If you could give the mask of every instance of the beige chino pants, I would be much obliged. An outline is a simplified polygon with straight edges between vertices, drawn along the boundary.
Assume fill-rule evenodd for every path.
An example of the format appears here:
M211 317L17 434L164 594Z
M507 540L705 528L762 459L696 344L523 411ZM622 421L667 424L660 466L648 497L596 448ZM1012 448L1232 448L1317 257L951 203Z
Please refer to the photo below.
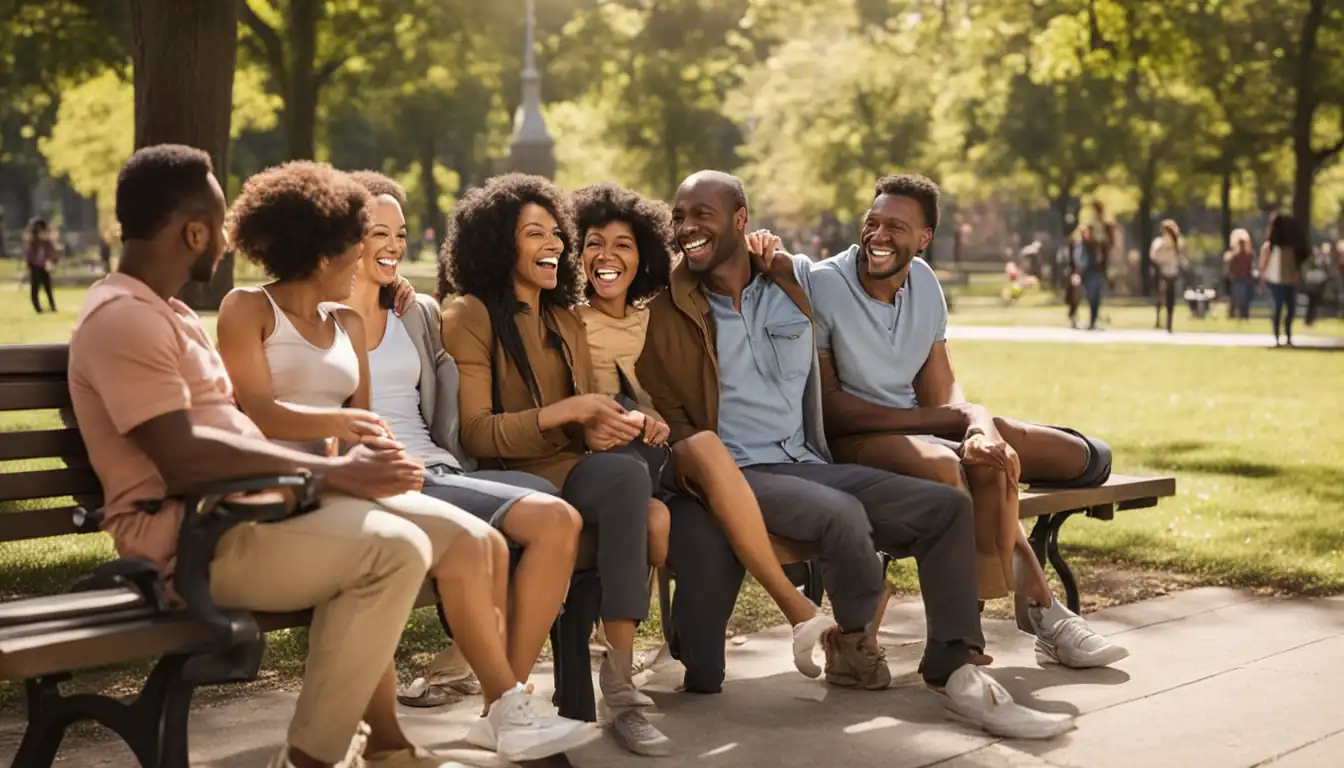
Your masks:
M214 601L223 608L273 612L314 609L304 681L288 736L288 744L318 760L333 763L343 759L378 682L387 669L424 580L460 533L483 538L493 535L490 525L452 506L417 493L374 501L329 494L315 512L276 523L239 525L222 538L211 566L211 588Z

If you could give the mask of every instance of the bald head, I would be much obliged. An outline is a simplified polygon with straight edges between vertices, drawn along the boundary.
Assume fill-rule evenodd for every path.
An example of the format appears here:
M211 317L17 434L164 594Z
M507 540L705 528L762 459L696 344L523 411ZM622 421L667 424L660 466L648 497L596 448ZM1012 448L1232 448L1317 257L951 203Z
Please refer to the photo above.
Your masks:
M728 262L747 258L745 235L748 219L746 191L740 179L724 172L708 170L692 174L679 186L673 206L673 223L676 240L686 258L689 269L695 272L706 272Z
M743 183L740 178L725 172L713 170L702 170L687 177L680 186L677 193L679 197L684 192L695 190L707 191L724 196L725 203L734 209L748 209L748 197Z

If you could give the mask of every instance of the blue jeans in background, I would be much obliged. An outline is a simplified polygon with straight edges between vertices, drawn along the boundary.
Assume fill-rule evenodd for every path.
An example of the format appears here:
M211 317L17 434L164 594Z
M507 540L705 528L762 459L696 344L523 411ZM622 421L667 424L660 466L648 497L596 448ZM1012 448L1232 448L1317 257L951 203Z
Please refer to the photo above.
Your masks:
M1088 270L1084 272L1082 279L1084 291L1089 305L1090 315L1090 329L1096 329L1098 321L1103 290L1106 282L1104 272Z
M1286 315L1283 319L1283 326L1288 344L1292 343L1292 327L1296 312L1296 286L1292 284L1267 283L1273 302L1272 326L1276 344L1278 343L1280 334L1281 316L1286 308Z
M1232 305L1231 317L1235 319L1249 319L1249 309L1254 294L1255 282L1253 278L1239 278L1231 281Z

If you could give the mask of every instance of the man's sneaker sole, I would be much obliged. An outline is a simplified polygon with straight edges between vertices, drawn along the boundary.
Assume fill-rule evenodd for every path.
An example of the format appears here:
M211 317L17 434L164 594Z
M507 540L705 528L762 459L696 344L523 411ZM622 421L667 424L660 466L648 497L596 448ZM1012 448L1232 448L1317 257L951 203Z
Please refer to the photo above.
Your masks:
M1044 740L1054 738L1077 729L1075 718L1061 715L1051 715L1010 726L1011 725L982 721L960 710L950 698L944 696L944 707L955 717L992 735L1004 738L1031 740Z
M595 723L585 723L568 732L564 738L540 743L516 752L507 752L503 750L496 750L497 755L506 760L514 763L532 760L539 760L577 749L601 738L602 732Z
M1128 650L1121 646L1112 644L1106 649L1097 653L1085 661L1070 663L1061 659L1057 653L1054 646L1045 642L1038 638L1035 644L1035 650L1036 660L1039 665L1058 665L1076 669L1083 669L1103 667L1116 663L1126 658L1130 655Z

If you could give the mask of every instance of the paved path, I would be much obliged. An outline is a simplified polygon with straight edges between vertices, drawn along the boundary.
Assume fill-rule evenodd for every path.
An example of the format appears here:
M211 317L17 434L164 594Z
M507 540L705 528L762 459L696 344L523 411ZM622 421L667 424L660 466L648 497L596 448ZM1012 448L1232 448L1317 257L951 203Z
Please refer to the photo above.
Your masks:
M934 696L915 681L915 668L924 634L922 610L917 602L897 602L888 612L882 636L897 683L892 690L877 693L840 690L801 677L790 666L786 628L763 631L729 648L730 679L719 696L692 696L671 692L678 676L660 673L645 687L660 705L656 721L677 744L674 757L640 760L621 751L609 738L570 754L573 765L583 768L703 766L717 768L853 766L979 768L1112 768L1155 767L1246 768L1271 764L1277 768L1337 768L1344 763L1344 664L1344 599L1276 599L1223 588L1203 588L1091 615L1096 626L1129 647L1133 655L1113 669L1076 671L1036 666L1030 640L1004 621L986 621L994 674L1019 699L1048 710L1079 714L1078 730L1050 743L997 740L947 716ZM293 704L292 694L276 693L199 711L192 716L193 766L223 768L261 767L281 744ZM420 742L449 749L472 764L502 766L493 756L462 748L460 740L479 705L471 699L441 712L406 710L403 719ZM133 765L124 747L103 744L67 751L60 764L69 768ZM12 755L0 747L0 765ZM548 669L536 678L549 681Z
M1132 330L1110 329L1095 332L1058 327L1005 326L971 326L954 324L949 326L947 334L950 339L1026 342L1049 342L1099 344L1113 343L1266 348L1273 347L1273 336L1268 334L1254 334L1179 332L1172 334L1157 330ZM1294 338L1295 345L1302 349L1319 349L1344 350L1344 338L1301 336Z

